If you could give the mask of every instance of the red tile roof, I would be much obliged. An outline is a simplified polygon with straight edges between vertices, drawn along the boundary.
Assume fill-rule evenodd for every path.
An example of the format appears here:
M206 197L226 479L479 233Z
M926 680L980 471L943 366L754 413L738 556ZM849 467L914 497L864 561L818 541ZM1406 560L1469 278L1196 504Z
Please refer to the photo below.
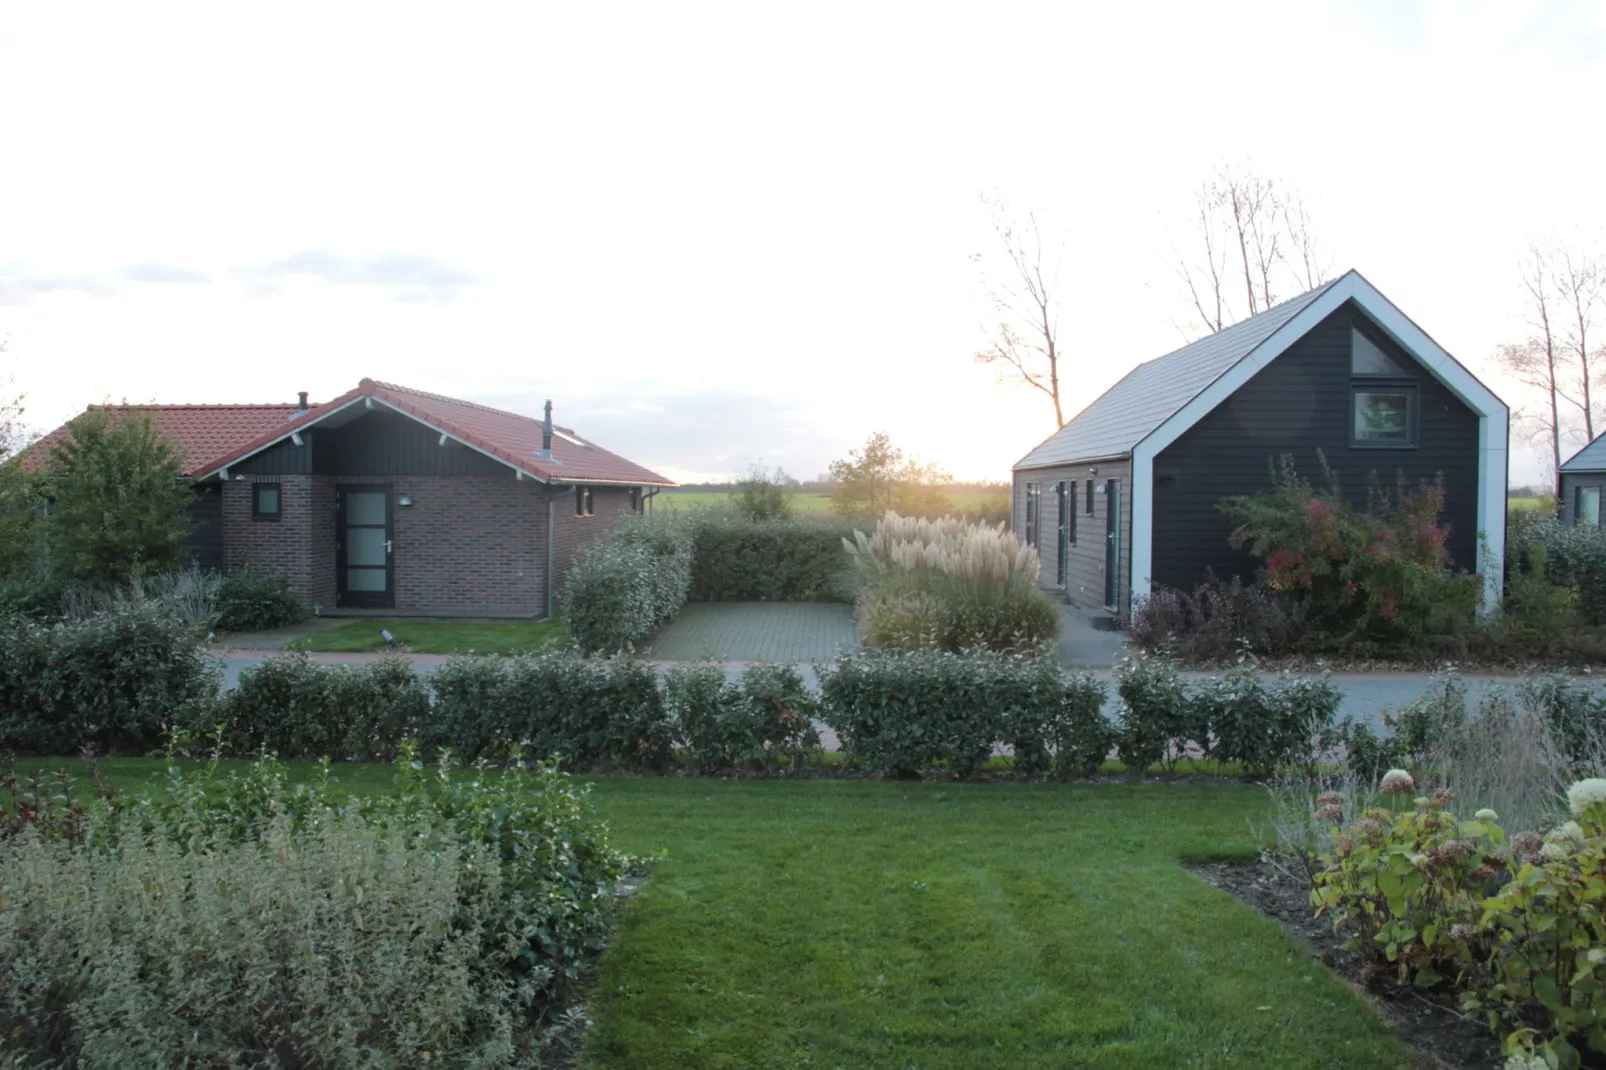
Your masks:
M286 427L298 406L291 404L262 404L90 405L90 411L139 414L149 417L158 433L175 445L183 458L185 475L194 476L208 470L205 464L218 454ZM24 470L32 471L42 467L53 445L67 434L65 424L32 444L19 461Z
M555 427L550 458L541 456L542 420L366 378L353 390L315 408L294 423L295 428L306 427L363 398L371 398L537 478L557 483L594 482L653 486L674 486L673 481L585 440L568 429ZM223 450L197 469L197 474L207 475L237 462L285 437L292 428L282 425Z

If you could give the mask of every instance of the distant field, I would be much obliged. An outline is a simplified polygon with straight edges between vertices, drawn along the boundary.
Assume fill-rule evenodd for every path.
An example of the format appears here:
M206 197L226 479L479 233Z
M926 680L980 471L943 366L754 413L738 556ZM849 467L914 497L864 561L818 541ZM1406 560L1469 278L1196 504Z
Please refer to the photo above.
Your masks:
M1539 508L1541 503L1541 499L1534 497L1512 497L1508 499L1508 509L1517 510L1533 510Z
M670 489L662 492L654 501L654 508L684 509L727 503L731 496L718 491L687 491ZM978 509L988 504L1007 499L1007 493L964 490L950 493L949 498L957 510ZM799 512L830 513L830 496L822 493L797 493L792 496L794 508Z

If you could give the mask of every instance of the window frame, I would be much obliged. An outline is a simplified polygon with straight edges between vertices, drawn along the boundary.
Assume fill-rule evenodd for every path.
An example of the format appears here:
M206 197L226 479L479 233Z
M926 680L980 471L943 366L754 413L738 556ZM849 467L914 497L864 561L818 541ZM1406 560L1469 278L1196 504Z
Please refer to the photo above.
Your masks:
M1351 447L1361 449L1417 449L1419 444L1420 401L1418 383L1393 377L1363 377L1352 378L1349 405L1349 438ZM1406 433L1403 439L1375 439L1363 438L1358 435L1357 422L1359 399L1364 394L1398 394L1406 398Z
M1024 486L1025 496L1024 540L1026 545L1036 548L1038 544L1038 526L1040 522L1040 491L1038 482L1026 482Z
M594 516L594 501L593 488L588 486L576 485L575 490L575 514L577 518Z
M1090 517L1096 516L1094 484L1095 486L1095 481L1091 478L1085 479L1085 494L1086 498L1085 509L1085 514Z
M282 519L283 507L283 493L282 484L277 482L252 482L251 487L251 516L254 521L278 522ZM275 492L275 509L271 512L264 511L261 506L261 495L266 488Z
M1602 486L1579 484L1574 486L1573 503L1573 523L1577 525L1594 526L1599 527L1601 523L1600 511L1603 496L1602 491ZM1595 493L1596 518L1593 522L1587 521L1584 516L1583 505L1584 495L1586 491Z

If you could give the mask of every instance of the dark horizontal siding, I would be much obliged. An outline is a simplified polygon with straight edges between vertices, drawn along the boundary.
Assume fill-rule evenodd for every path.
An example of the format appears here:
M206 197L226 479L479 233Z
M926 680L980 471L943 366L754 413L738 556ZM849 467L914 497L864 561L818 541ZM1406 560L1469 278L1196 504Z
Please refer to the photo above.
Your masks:
M451 440L442 447L439 434L407 417L384 411L373 411L351 423L334 429L317 428L313 452L313 470L316 474L362 476L413 475L498 475L513 479L513 472L507 465Z
M230 466L230 472L254 475L303 475L312 474L312 459L313 441L319 431L302 432L303 445L297 446L292 439L286 439L239 463Z
M1336 475L1345 498L1364 505L1373 474L1389 485L1402 473L1408 480L1443 478L1446 494L1442 518L1451 528L1447 547L1455 565L1471 569L1476 564L1479 419L1475 413L1349 304L1335 311L1155 458L1152 582L1161 585L1191 589L1209 571L1252 578L1259 563L1247 553L1230 548L1232 526L1217 508L1222 498L1270 489L1270 462L1281 454L1292 454L1297 470L1318 488L1324 485L1319 449ZM1416 449L1355 449L1350 446L1351 395L1350 330L1358 321L1371 339L1403 365L1415 371L1419 401L1419 443Z
M222 523L222 499L219 486L214 483L197 487L195 500L186 508L186 517L191 526L183 541L183 555L199 568L221 570L224 565Z

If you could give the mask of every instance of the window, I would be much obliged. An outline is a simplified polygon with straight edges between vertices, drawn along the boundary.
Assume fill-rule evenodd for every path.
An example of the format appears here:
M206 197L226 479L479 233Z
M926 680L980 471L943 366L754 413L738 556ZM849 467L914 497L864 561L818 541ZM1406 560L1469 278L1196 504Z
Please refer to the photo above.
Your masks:
M1035 483L1026 483L1025 488L1025 523L1024 538L1027 545L1035 547L1038 543L1039 485Z
M1077 483L1074 479L1061 485L1063 489L1062 506L1067 527L1066 540L1069 545L1074 545L1076 541L1077 497Z
M1575 521L1580 524L1600 526L1600 510L1601 488L1597 487L1577 487L1575 493Z
M575 491L575 516L580 517L589 517L594 515L593 506L593 490L589 487L576 486Z
M1085 481L1085 494L1086 500L1085 507L1085 511L1088 516L1095 516L1094 480L1090 478Z
M258 520L279 520L281 515L281 485L277 483L254 483L252 487L252 518Z
M1411 448L1417 445L1418 402L1416 380L1409 367L1386 352L1374 341L1357 329L1351 329L1351 446L1367 448Z

